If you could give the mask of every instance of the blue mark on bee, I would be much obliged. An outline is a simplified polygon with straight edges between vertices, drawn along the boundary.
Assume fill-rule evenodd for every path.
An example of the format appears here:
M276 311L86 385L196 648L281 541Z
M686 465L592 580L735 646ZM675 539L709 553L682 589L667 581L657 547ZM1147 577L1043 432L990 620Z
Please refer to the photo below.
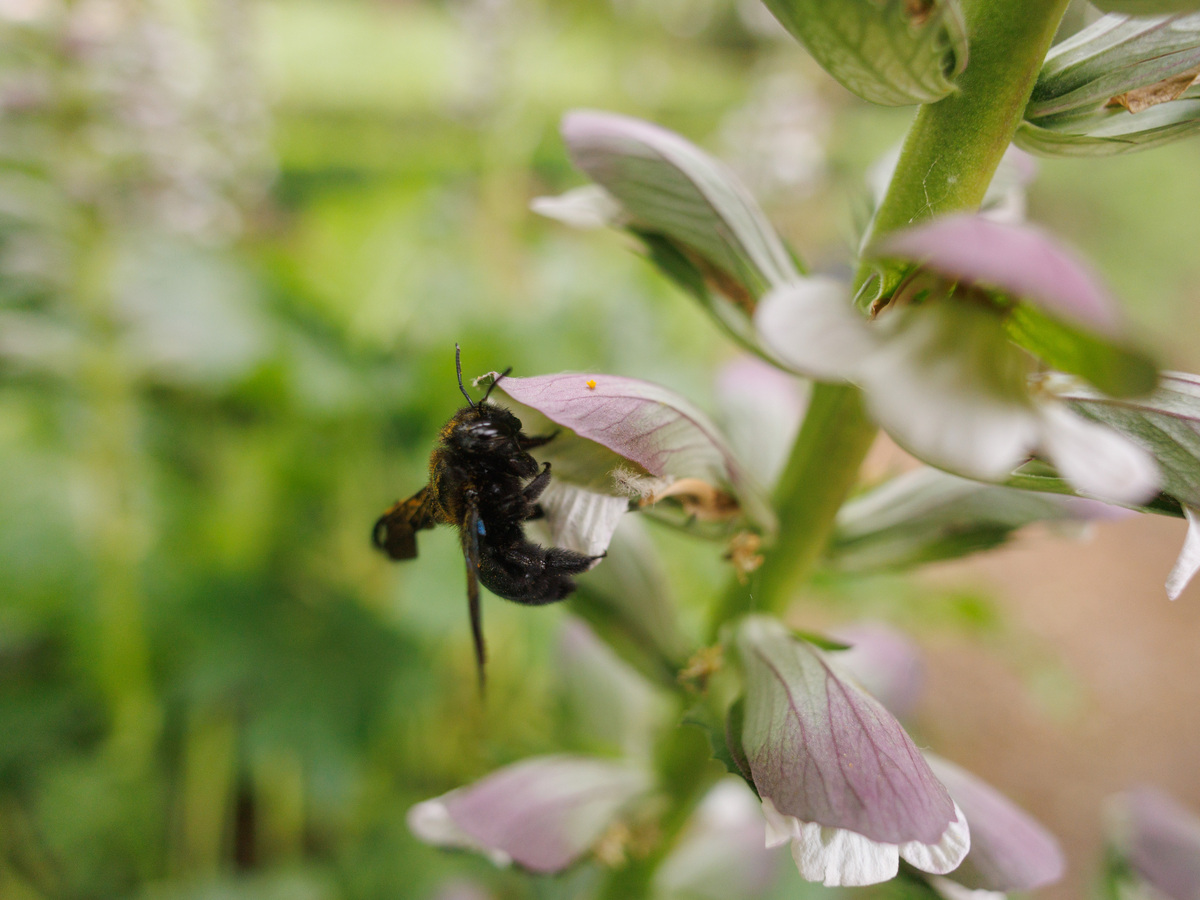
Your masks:
M479 520L477 523L477 533L481 536L486 536L486 529L483 521Z

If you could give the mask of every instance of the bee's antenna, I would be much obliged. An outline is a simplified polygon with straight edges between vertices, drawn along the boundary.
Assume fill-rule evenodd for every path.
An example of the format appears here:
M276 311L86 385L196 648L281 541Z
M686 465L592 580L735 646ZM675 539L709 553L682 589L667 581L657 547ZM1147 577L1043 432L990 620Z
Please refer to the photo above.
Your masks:
M511 373L513 367L509 366L493 380L489 386L481 403L486 402L491 392L502 379Z
M461 352L459 344L456 341L456 370L459 388L471 408L475 408L475 404L465 389L463 385L461 363ZM484 399L486 400L486 394Z

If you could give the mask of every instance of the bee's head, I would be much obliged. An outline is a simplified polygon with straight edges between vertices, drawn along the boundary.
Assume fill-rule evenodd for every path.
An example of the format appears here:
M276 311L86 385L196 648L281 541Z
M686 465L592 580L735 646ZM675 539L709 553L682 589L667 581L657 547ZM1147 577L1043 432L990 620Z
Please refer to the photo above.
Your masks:
M505 408L485 402L479 402L473 406L461 409L452 421L446 441L458 451L474 454L489 454L519 452L519 438L523 424L514 414Z

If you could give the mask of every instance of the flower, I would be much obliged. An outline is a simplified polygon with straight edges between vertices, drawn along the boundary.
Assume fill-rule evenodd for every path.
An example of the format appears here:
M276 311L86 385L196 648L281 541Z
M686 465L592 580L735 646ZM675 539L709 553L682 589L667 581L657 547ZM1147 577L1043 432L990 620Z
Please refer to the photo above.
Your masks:
M770 292L759 305L754 319L761 344L787 367L820 380L853 382L863 389L870 415L901 445L931 464L980 480L999 482L1033 453L1044 454L1079 492L1117 503L1140 503L1157 491L1160 473L1152 457L1125 437L1074 412L1038 387L1035 357L1011 339L1012 307L993 302L981 289L961 287L973 277L1049 309L1055 322L1086 323L1107 334L1115 330L1113 309L1088 272L1041 232L971 216L954 216L903 232L884 243L881 252L921 260L928 271L909 282L915 300L894 302L869 322L852 309L847 285L827 277L805 278ZM1145 376L1139 360L1128 364L1139 385Z
M963 863L952 875L954 885L973 891L1028 891L1059 881L1065 869L1065 860L1057 839L1039 823L988 784L971 773L927 751L924 756L936 775L970 820L972 832L972 846ZM947 891L942 884L943 893L954 894L952 889Z
M629 763L569 755L532 757L495 771L478 782L412 806L407 815L409 827L418 838L435 845L478 851L500 866L514 862L537 873L549 873L564 870L595 846L628 805L648 791L652 780L644 769Z
M1171 900L1193 900L1200 895L1200 818L1163 792L1152 787L1139 787L1113 798L1108 809L1109 842L1123 865L1120 877L1135 880L1139 888L1150 887L1152 891L1139 891L1136 896L1162 897Z
M740 779L728 777L718 782L705 796L673 849L655 874L656 896L667 898L730 900L760 896L775 882L780 862L777 853L764 846L762 838L762 818L754 795Z
M850 645L850 649L837 654L837 660L841 668L849 673L894 716L904 717L913 710L922 691L924 679L924 666L918 648L904 633L882 622L864 621L835 629L831 636Z
M876 701L840 673L833 661L811 644L793 638L780 622L765 616L749 616L738 626L736 644L746 681L745 711L740 748L762 802L768 847L788 843L802 877L831 886L871 885L896 875L900 858L924 871L941 875L956 868L971 844L966 819L897 721Z

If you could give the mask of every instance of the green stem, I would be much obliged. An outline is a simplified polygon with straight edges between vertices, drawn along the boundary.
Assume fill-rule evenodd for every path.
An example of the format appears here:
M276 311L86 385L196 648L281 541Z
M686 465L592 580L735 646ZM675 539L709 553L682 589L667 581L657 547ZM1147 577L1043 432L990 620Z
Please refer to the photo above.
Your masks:
M1039 70L1069 0L969 0L964 9L969 38L969 64L956 83L960 90L939 102L921 107L907 136L892 180L872 224L871 237L947 211L977 209L1021 119Z
M970 43L970 60L954 95L920 109L906 138L893 179L871 225L871 238L940 213L977 208L1019 123L1040 67L1069 0L967 0L964 11ZM753 608L781 614L797 588L810 576L831 533L836 513L848 495L876 431L865 415L859 390L849 385L818 384L777 494L781 537L768 553L753 590L734 584L717 604L709 631L713 639L724 622ZM859 271L859 286L872 273L873 267L865 264ZM890 293L898 279L895 275L881 290Z
M779 511L779 538L749 587L734 583L723 597L714 617L712 639L723 622L752 608L782 614L794 590L813 570L825 545L837 513L856 482L859 468L878 431L865 414L860 391L854 386L817 383L814 388L804 422L776 491Z

